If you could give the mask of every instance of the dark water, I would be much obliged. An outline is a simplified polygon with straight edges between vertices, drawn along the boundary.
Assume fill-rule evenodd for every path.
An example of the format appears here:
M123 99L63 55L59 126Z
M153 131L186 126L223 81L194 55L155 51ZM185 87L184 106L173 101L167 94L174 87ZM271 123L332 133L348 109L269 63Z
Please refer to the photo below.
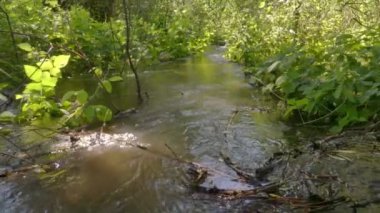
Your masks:
M220 54L220 50L212 50L202 57L196 57L159 65L144 71L141 76L144 90L149 96L148 101L134 114L116 119L106 130L110 133L119 133L130 132L136 135L141 143L149 144L154 154L137 149L124 150L115 148L97 152L71 153L59 162L66 166L64 170L45 175L27 174L23 177L0 181L0 212L254 212L258 209L262 212L289 211L286 207L280 210L275 204L259 200L226 201L192 191L188 186L184 165L161 156L170 154L165 144L169 145L176 153L186 159L198 162L216 169L224 170L225 165L221 162L220 152L226 153L242 167L252 171L262 165L272 154L286 146L286 132L289 128L278 120L277 106L268 97L264 97L244 82L244 77L240 66L224 61ZM122 109L136 106L133 81L119 83L114 85L114 93L110 96L104 96L101 100L106 103L110 103ZM60 86L65 89L84 89L91 91L95 86L93 81L72 79ZM379 174L379 170L372 171L378 167L372 166L368 175ZM366 188L370 181L363 180ZM379 177L373 177L374 184ZM363 166L373 165L373 161ZM240 111L234 116L236 110Z

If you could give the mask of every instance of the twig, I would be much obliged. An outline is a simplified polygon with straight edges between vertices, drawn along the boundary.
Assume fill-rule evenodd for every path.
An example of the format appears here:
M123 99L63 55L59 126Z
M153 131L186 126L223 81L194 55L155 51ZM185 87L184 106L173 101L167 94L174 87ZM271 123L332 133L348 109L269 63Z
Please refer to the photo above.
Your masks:
M230 127L230 125L231 125L234 118L238 115L240 111L238 110L234 110L232 114L226 127L225 131L228 131Z
M143 99L141 91L141 86L139 76L136 68L133 62L132 57L130 52L131 46L131 17L130 2L127 1L129 0L124 0L122 1L123 5L125 22L126 28L125 32L126 38L126 46L125 44L126 57L129 62L129 65L134 75L135 79L137 92L138 100L141 104L143 101Z
M314 123L329 117L339 110L344 104L345 104L346 100L344 101L337 107L332 111L329 113L323 116L316 119L301 123L303 124L301 125L305 125Z
M165 147L171 152L176 159L181 160L181 159L174 151L169 145L165 143Z
M26 150L19 146L18 145L8 138L0 135L0 137L1 137L10 144L17 148L18 150L26 154L30 159L34 161L35 160Z
M5 157L10 157L15 159L23 161L27 161L31 163L33 163L33 161L29 159L25 159L18 157L14 155L9 154L2 152L0 152L0 155L7 156Z
M244 171L239 167L235 165L236 164L232 162L230 158L221 152L220 155L222 158L225 164L229 167L242 179L246 182L251 184L255 182L258 182L255 176L254 175Z

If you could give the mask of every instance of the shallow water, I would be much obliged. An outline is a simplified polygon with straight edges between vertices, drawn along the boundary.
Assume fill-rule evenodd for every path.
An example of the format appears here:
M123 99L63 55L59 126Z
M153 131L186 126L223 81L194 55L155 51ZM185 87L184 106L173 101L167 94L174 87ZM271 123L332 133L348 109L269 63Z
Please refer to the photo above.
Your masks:
M286 206L282 207L260 200L249 200L227 201L193 191L189 188L184 165L164 156L172 156L165 144L169 145L176 153L185 159L198 162L217 170L228 171L220 156L221 152L228 154L240 166L250 171L260 167L274 152L281 150L285 147L288 127L278 120L279 115L276 111L276 105L269 97L265 97L245 83L242 68L238 65L226 62L221 55L222 50L216 49L208 52L205 56L189 58L173 62L161 64L144 71L141 75L143 88L149 98L143 105L139 107L137 113L118 118L106 129L110 133L121 133L130 132L136 135L140 143L150 145L151 153L134 148L128 149L109 148L101 151L72 153L58 161L65 169L42 175L30 174L12 179L0 180L0 212L251 212L258 209L263 212L290 211ZM133 80L114 84L114 93L100 98L99 102L110 103L120 108L136 107L136 103ZM83 88L90 92L95 86L94 81L74 78L61 84L62 90ZM226 184L225 180L215 180L215 184L222 182L224 187L238 187Z

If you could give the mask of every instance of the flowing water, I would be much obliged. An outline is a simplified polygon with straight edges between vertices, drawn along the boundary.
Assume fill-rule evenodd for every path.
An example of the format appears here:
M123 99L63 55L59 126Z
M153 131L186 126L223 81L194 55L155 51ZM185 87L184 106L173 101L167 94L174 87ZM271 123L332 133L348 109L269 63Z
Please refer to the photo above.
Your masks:
M0 212L250 212L258 210L262 212L273 212L276 205L260 200L247 200L227 201L195 192L189 188L185 165L164 156L172 155L166 146L170 146L176 154L185 159L197 162L215 169L225 170L225 164L221 161L220 152L226 153L243 168L252 171L262 165L273 153L282 149L291 138L286 133L289 128L278 120L279 115L276 111L276 104L268 97L262 95L245 82L241 66L226 62L221 55L220 49L209 51L205 56L189 58L173 62L160 64L142 72L141 77L144 90L148 98L146 102L138 108L136 113L120 117L110 124L106 131L110 133L133 133L141 143L149 145L150 152L135 148L127 149L112 148L99 152L77 152L69 154L58 161L66 168L57 172L40 175L30 174L20 177L0 181ZM133 80L115 84L113 95L104 95L101 102L123 108L136 107ZM96 85L93 80L73 78L61 85L62 90L71 89L85 89L90 92Z

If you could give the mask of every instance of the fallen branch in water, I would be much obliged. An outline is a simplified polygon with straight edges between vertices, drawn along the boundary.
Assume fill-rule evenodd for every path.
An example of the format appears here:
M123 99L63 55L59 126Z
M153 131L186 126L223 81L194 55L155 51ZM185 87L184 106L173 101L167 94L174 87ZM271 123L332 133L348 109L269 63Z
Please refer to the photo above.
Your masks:
M249 183L257 183L258 181L255 176L256 175L251 174L247 172L246 172L239 167L234 163L232 161L230 158L221 152L220 154L225 164L229 167L242 179L246 182Z
M225 137L234 119L239 113L241 111L237 110L234 110L232 113L232 114L225 129L225 135L224 133Z

